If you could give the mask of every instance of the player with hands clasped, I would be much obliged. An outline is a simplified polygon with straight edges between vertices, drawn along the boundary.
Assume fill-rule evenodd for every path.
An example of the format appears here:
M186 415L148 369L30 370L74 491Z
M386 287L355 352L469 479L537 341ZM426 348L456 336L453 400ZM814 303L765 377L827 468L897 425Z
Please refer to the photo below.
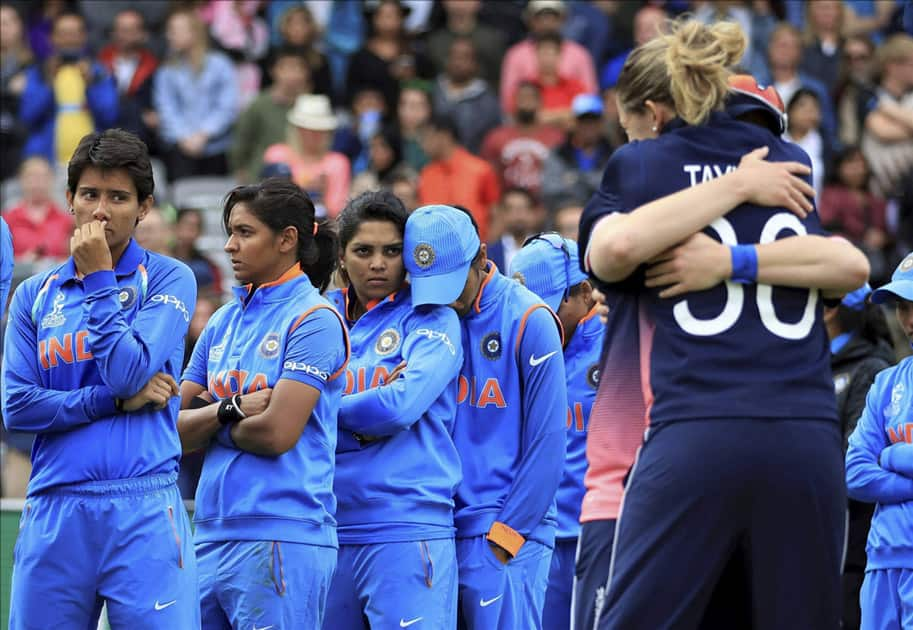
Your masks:
M225 248L239 284L234 299L214 313L198 340L182 379L179 428L184 451L207 449L196 496L195 541L200 573L200 605L203 629L242 628L319 629L323 622L327 594L337 558L336 503L332 488L337 427L336 421L348 355L348 335L340 316L319 293L328 283L337 259L336 237L325 223L316 223L314 204L296 184L272 178L259 184L235 188L228 194L223 209L223 223L229 236Z
M176 483L181 451L176 424L178 409L176 380L183 356L183 342L195 304L196 287L192 272L179 261L143 250L131 236L152 205L153 177L146 146L135 136L119 129L83 137L68 164L67 197L76 225L70 244L72 256L62 265L26 280L15 292L6 334L2 377L3 415L7 428L37 433L32 452L33 469L16 545L11 602L10 628L94 628L103 602L113 628L193 628L199 625L196 566L189 523Z
M913 627L913 358L908 357L895 366L881 371L869 391L865 407L850 438L846 458L846 482L849 496L854 499L877 504L870 528L866 548L867 566L860 596L863 630L903 630ZM874 291L870 299L875 303L893 303L898 321L907 339L913 343L913 253L909 253L898 266L888 284Z

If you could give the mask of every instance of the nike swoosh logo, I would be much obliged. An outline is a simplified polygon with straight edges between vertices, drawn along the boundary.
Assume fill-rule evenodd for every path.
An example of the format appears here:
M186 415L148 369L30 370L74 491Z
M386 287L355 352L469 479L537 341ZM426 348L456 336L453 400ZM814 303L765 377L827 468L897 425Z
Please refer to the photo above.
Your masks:
M503 597L503 594L502 594L489 600L481 599L480 600L480 606L482 607L486 607L492 604L497 601Z
M275 626L271 625L259 628L255 625L253 626L253 630L269 630Z
M557 351L553 351L541 357L536 357L535 355L531 355L530 358L529 363L531 367L535 367L539 365L544 362L557 353Z
M172 600L172 601L161 604L160 604L157 599L154 605L154 610L159 611L169 607L175 604L177 600Z
M407 621L401 619L399 624L401 628L406 628L422 620L423 618L424 617L420 617Z

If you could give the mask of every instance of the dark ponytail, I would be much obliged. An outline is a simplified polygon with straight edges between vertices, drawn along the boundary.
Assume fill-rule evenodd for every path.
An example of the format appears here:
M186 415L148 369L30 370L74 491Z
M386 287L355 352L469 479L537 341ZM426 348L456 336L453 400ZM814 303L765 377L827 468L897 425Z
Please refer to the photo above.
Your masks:
M336 235L325 221L316 222L314 204L307 194L297 185L287 180L276 178L271 178L254 185L235 187L227 196L223 206L223 225L228 233L231 211L237 203L245 203L251 213L277 234L290 226L296 228L298 235L298 246L297 259L302 269L309 277L312 284L322 292L327 288L337 261L338 253L338 243ZM318 228L315 234L315 224Z

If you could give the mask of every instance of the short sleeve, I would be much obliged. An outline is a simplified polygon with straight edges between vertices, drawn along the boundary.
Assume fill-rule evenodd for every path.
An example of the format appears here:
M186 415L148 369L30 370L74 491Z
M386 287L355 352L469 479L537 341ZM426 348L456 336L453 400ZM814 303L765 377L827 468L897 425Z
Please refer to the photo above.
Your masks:
M337 377L346 365L349 353L347 334L339 317L330 307L316 307L302 315L293 326L288 336L280 379L291 379L307 384L322 392L327 382Z

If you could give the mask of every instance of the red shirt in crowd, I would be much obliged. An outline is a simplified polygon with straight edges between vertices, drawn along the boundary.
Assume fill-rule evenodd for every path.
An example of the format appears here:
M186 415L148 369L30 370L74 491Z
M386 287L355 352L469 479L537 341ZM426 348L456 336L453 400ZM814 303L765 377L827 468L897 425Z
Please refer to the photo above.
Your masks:
M855 243L861 242L869 228L876 228L886 232L886 203L884 199L863 191L856 191L840 185L824 187L818 205L818 209L822 226L831 231L844 236Z
M419 201L422 205L433 204L460 205L470 210L479 227L481 242L487 242L492 207L500 198L500 188L497 176L489 163L471 154L463 148L456 147L449 159L433 161L424 168L420 175L418 190Z
M560 77L556 83L552 84L546 84L540 81L535 81L541 92L541 109L544 111L567 110L571 109L572 103L576 96L587 92L585 85L576 79L564 77Z
M24 201L2 213L8 225L13 239L14 255L17 259L26 256L33 256L37 258L47 258L63 259L69 256L69 242L73 229L73 218L52 202L48 202L45 218L39 222L34 222L30 216Z
M524 188L537 195L540 189L543 165L550 151L564 140L565 134L560 128L544 125L525 131L513 125L504 125L493 130L486 136L481 149L481 156L493 166L505 188Z

